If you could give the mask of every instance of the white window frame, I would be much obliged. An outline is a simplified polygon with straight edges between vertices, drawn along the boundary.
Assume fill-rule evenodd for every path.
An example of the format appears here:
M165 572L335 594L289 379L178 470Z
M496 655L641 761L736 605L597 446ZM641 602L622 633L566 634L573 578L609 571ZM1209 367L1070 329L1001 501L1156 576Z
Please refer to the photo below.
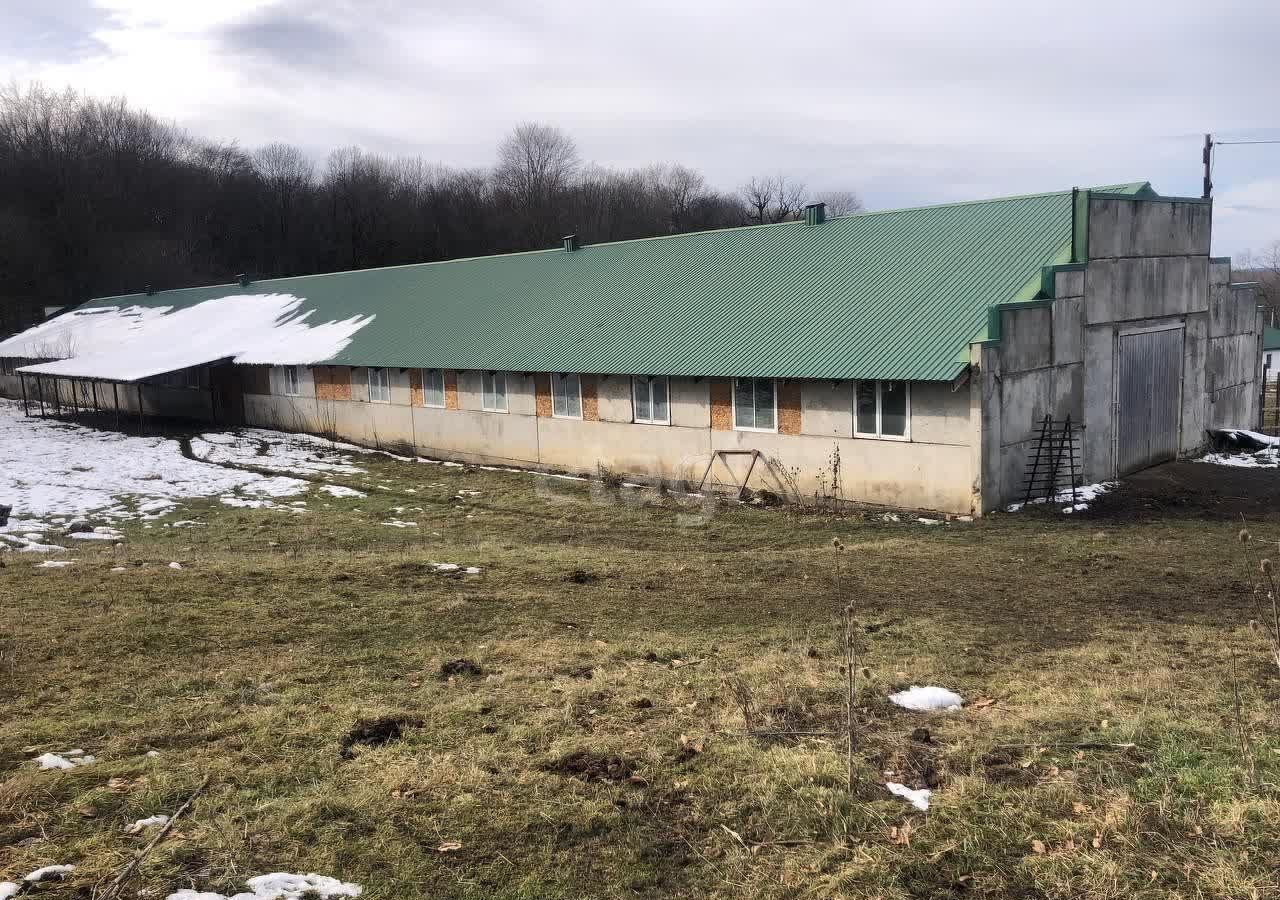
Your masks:
M551 372L550 377L552 408L552 418L583 420L583 412L581 376L575 373L567 373L563 375ZM571 393L564 389L571 378L577 387L577 414L556 412L557 400L557 385L560 386L559 396L565 400L567 405L568 401L573 399Z
M853 406L854 432L855 438L859 438L906 442L911 441L912 407L912 393L910 381L898 379L872 380L867 379L854 382ZM904 435L882 434L882 393L881 386L884 381L900 381L904 384L906 394ZM865 383L874 383L876 402L876 432L859 431L858 399L859 387Z
M731 382L731 392L733 427L735 431L745 431L765 433L778 433L778 419L777 392L778 386L777 379L759 378L744 379L734 378ZM773 428L763 428L751 426L742 426L738 425L737 406L736 400L737 396L736 384L737 380L768 381L772 382L773 388Z
M509 409L508 385L506 379L506 372L481 372L482 409L487 412L502 413L507 413ZM496 402L497 395L496 386L500 378L503 387L502 398L502 405L498 406Z
M632 376L632 391L633 421L638 424L659 425L671 425L670 392L670 378L665 376ZM653 400L654 396L653 383L657 378L661 378L665 383L666 401L665 405L667 412L666 417L661 419L653 418L652 413L654 406ZM649 395L649 408L652 415L648 418L641 418L636 411L635 398L637 385L643 385L647 388Z
M433 369L424 369L420 370L420 377L422 389L422 406L429 408L445 408L447 404L446 397L445 378L444 369L435 368ZM427 383L427 373L435 373L439 375L440 399L438 403L428 402Z
M369 402L390 404L391 400L390 374L388 369L381 367L367 367L366 372L366 378L368 397ZM381 396L375 397L374 392L374 375L375 371L379 376L380 387L385 391L385 398Z
M281 366L281 374L282 392L284 396L296 397L301 395L301 391L299 366L293 365Z

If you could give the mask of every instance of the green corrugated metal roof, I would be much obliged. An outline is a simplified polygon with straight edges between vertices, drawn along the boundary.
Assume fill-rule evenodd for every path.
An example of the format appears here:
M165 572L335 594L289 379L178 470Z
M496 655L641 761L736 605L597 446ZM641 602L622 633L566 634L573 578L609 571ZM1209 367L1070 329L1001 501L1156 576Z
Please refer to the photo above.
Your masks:
M1280 328L1265 327L1263 338L1263 349L1269 350L1280 349Z
M1071 191L858 214L811 226L793 222L584 246L570 253L562 249L292 278L97 299L88 305L185 306L228 294L288 293L305 298L313 322L373 313L376 317L331 364L628 374L946 380L960 372L964 347L984 329L988 306L1015 299L1047 263L1061 262L1071 236ZM1138 194L1150 185L1139 183L1098 189Z

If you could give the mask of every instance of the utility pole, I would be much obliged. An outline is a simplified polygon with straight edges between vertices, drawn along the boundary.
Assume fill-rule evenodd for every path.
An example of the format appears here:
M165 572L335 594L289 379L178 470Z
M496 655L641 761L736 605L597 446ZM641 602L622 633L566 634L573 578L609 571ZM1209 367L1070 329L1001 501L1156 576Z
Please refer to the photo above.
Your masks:
M1214 144L1211 134L1206 133L1204 137L1204 147L1202 153L1202 160L1204 169L1203 182L1203 199L1211 199L1213 184L1211 178L1212 155Z

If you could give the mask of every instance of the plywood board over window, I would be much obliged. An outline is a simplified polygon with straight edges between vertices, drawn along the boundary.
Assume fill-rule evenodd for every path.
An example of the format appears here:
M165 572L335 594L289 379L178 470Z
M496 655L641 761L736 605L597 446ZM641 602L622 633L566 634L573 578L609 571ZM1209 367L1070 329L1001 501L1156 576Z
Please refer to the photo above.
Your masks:
M416 407L424 405L423 398L422 370L416 369L411 369L409 374L410 390L410 399L411 405Z
M552 418L553 408L550 374L538 374L534 376L536 409L536 416L544 418Z
M323 400L333 400L350 401L352 397L351 374L349 367L341 366L323 366L313 369L317 398Z
M777 420L778 431L784 434L797 435L801 433L801 383L797 380L779 380L777 384Z
M732 379L718 378L710 380L711 419L712 429L718 431L733 431Z
M587 421L599 421L599 403L598 398L599 376L593 375L581 375L582 418Z
M444 375L445 409L456 410L460 408L459 404L457 384L457 374L455 370L447 370Z

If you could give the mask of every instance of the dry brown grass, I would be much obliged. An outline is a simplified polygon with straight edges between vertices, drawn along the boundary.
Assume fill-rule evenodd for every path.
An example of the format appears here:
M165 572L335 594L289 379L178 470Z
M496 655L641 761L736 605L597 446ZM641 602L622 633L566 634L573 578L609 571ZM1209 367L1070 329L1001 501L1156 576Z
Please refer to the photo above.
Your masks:
M262 871L318 871L364 884L367 898L434 897L1074 897L1271 896L1280 863L1276 671L1224 561L1235 526L1159 520L1119 527L1029 515L935 528L727 507L705 521L673 499L632 493L625 504L567 481L539 489L533 477L373 460L368 500L313 500L309 515L191 506L207 529L129 528L125 574L108 548L81 548L75 567L43 571L13 554L0 574L0 624L18 652L12 675L0 679L0 880L53 861L75 863L76 878L58 890L85 897L141 844L122 824L176 807L207 772L213 785L144 866L136 886L160 897L182 885L228 891ZM839 534L859 605L857 792L846 790L839 588L832 574L830 540ZM960 713L927 715L897 710L884 697L909 683L942 683L976 702ZM1228 641L1240 649L1242 706L1258 759L1260 787L1246 788L1233 738ZM341 740L356 721L382 716L421 719L399 740L340 756ZM927 816L882 790L886 770L906 782L939 781ZM77 746L100 760L73 772L39 772L29 762L37 753ZM380 527L394 505L423 506L416 530ZM481 577L448 579L429 571L434 560L483 566ZM736 683L751 696L762 735L747 734ZM483 674L440 677L443 661L470 658ZM1137 744L1133 751L1072 750L1076 742ZM483 491L462 505L452 499L462 487Z

